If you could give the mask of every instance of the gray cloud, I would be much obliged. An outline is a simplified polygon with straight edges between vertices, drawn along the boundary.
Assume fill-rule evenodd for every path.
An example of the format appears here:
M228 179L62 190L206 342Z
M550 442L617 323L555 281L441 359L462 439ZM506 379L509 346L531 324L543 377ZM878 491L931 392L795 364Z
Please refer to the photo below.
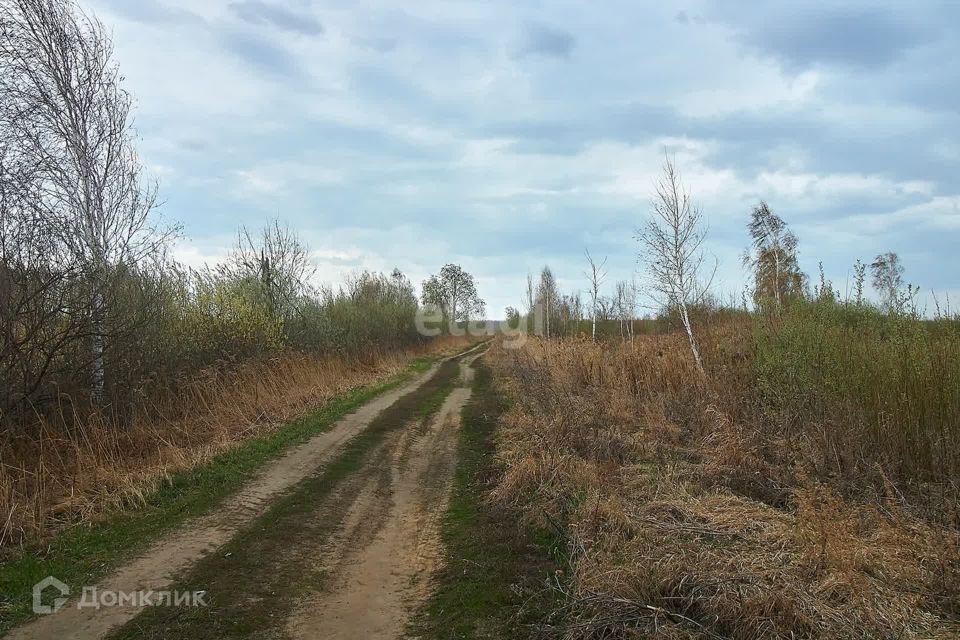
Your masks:
M576 38L570 33L564 30L547 26L543 24L531 22L525 26L521 44L516 51L516 57L521 58L534 55L540 55L566 59L570 57L576 45Z
M499 121L481 128L479 135L514 139L512 150L518 153L574 156L593 144L610 141L634 145L647 143L662 137L685 137L715 143L705 159L713 166L727 168L744 178L772 168L772 152L779 148L793 149L809 166L822 173L845 172L881 175L897 181L930 180L936 189L954 189L957 162L945 161L940 150L947 141L956 140L956 136L944 137L943 132L950 125L960 129L960 117L953 115L941 127L889 129L879 136L875 130L857 130L815 111L787 107L737 111L714 116L694 117L665 106L637 103L617 106L594 105L580 113L572 113L565 119L532 118Z
M186 25L191 24L203 24L204 20L199 16L189 11L179 8L170 7L155 0L141 0L137 2L130 2L126 0L106 0L105 6L123 16L135 21L146 24Z
M569 155L577 154L590 144L606 141L614 141L636 144L644 143L657 137L682 135L693 127L696 120L686 117L669 107L640 103L610 107L592 105L585 113L571 113L567 118L561 119L536 118L501 121L486 126L482 131L483 135L514 138L513 150L522 153Z
M209 149L209 142L203 139L190 137L192 138L183 138L176 143L179 148L187 152L198 153L203 152Z
M220 37L226 49L252 66L269 75L278 77L302 79L305 74L299 62L284 49L265 40L237 32L227 32Z
M387 53L397 49L398 42L395 38L383 36L384 37L358 37L353 40L359 45L371 49L380 53Z
M458 3L426 6L389 0L361 8L346 0L332 0L323 6L337 13L337 48L317 38L289 47L290 35L319 33L324 27L304 12L307 0L234 0L228 26L216 19L184 26L169 24L188 17L176 5L192 10L189 0L89 1L136 19L119 23L118 55L125 72L150 87L158 64L175 64L189 81L192 61L209 55L224 78L217 92L197 82L169 83L159 95L138 91L153 101L141 122L154 161L196 180L178 179L165 185L166 214L185 221L197 237L230 237L237 224L259 224L263 216L281 214L327 248L338 237L387 263L423 265L424 274L441 260L473 259L479 277L515 273L489 294L492 307L516 302L525 272L546 262L577 288L585 244L628 276L634 265L632 229L643 218L659 145L677 145L693 190L712 220L710 242L735 289L739 270L736 255L747 242L743 224L752 203L765 196L801 236L803 266L812 273L822 258L828 275L841 282L852 261L890 248L903 254L911 281L943 288L954 275L941 267L954 255L960 150L960 92L949 64L960 52L960 4L947 0L904 4L891 0L846 0L840 9L830 0L756 5L730 0L716 12L689 0L646 7L625 1L606 13L587 3ZM210 176L232 176L268 163L298 163L339 173L341 180L292 179L277 193L241 197ZM140 34L182 42L190 55L156 61L153 40ZM305 90L306 68L320 58L329 72ZM249 99L250 108L234 115L230 103ZM503 33L517 30L504 60ZM221 59L224 52L245 62L244 70ZM248 76L256 70L272 79L268 85Z
M292 11L285 7L256 0L243 0L238 2L231 2L228 7L232 13L245 22L258 25L268 24L277 28L307 35L321 35L324 31L324 27L317 19L312 16Z
M700 15L696 15L690 16L685 10L679 10L673 19L679 23L684 25L688 25L692 23L699 24L705 24L706 20Z
M741 28L740 41L746 47L776 58L788 69L801 70L819 65L834 65L856 69L880 69L893 63L916 45L929 41L934 32L930 27L913 21L912 16L904 15L876 6L825 5L818 7L801 2L774 14L752 12L730 21Z

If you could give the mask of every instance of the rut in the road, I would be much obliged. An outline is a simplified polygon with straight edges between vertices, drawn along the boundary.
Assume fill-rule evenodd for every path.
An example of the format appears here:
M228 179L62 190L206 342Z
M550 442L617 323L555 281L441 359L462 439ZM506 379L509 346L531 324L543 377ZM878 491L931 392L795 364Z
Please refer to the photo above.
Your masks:
M412 610L428 596L429 579L441 559L439 527L456 461L457 429L462 408L470 396L470 387L458 387L448 396L437 416L421 429L404 431L391 456L387 482L373 469L363 472L375 478L367 489L358 494L339 533L315 558L314 564L330 576L324 588L318 593L302 600L287 626L292 636L309 640L322 637L331 640L396 638L400 636ZM469 383L469 363L465 362L463 368L465 383Z
M144 555L121 569L98 585L100 591L129 592L166 589L181 586L201 566L231 553L225 550L235 543L242 545L243 534L256 537L258 528L280 502L291 497L296 500L297 488L318 477L317 469L328 470L344 460L344 455L370 431L370 427L398 408L409 410L425 394L435 393L444 373L456 368L456 363L448 362L434 368L427 375L379 397L336 424L332 429L293 449L256 476L247 486L215 512L203 517L149 549ZM140 609L132 606L77 609L74 602L53 615L45 616L13 631L8 637L34 639L58 638L97 639L105 637L125 623L135 619L118 633L125 636L153 635L167 637L161 630L154 634L149 630L152 618L178 614L176 609L162 608ZM304 501L304 508L311 509L319 502L348 502L343 507L344 514L354 493L362 488L351 477L348 482L334 482L324 498ZM385 438L381 438L362 454L378 455L389 444ZM245 636L255 631L242 624L223 635ZM271 627L270 615L263 626ZM331 522L329 535L338 522ZM205 585L194 590L208 590Z

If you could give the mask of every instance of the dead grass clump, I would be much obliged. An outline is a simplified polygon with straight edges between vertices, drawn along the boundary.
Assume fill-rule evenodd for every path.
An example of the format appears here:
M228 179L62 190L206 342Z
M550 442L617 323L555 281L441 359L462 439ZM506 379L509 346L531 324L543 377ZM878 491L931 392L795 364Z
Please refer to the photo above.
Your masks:
M493 493L494 500L524 506L531 519L541 525L565 520L567 515L590 489L603 480L595 476L603 471L561 444L570 437L572 417L568 414L555 415L548 428L525 412L513 409L500 418L505 423L511 425L511 437L500 442L500 458L506 465L504 474ZM536 448L525 455L521 452L531 446Z
M699 469L704 485L730 489L739 494L776 507L784 507L790 499L790 489L795 483L792 467L782 464L789 457L782 454L790 447L790 442L784 439L769 440L758 428L750 428L745 424L734 420L712 407L707 407L704 412L714 420L715 429L704 437L699 445L703 455L703 464ZM782 461L779 466L770 461Z
M586 503L571 526L574 571L566 594L574 624L563 633L567 638L630 637L627 628L640 626L648 631L671 624L700 637L768 638L773 637L956 637L960 627L941 602L930 601L946 549L934 542L939 532L913 523L906 528L888 523L879 514L851 507L833 495L803 496L804 506L793 513L731 494L701 492L667 475L650 482L626 485L620 498L603 500L604 509L591 510ZM613 611L621 616L614 625Z
M44 420L30 436L7 432L0 444L0 550L36 543L69 524L94 520L107 511L142 504L149 493L174 474L201 464L244 439L270 431L350 389L382 381L402 371L412 357L460 348L464 341L445 337L415 348L356 359L342 358L321 359L295 353L239 366L231 371L211 370L179 386L178 395L157 401L144 398L131 422L120 425L108 415L72 416L61 423L81 426L61 429Z
M712 375L706 383L696 377L680 336L643 337L631 344L601 345L583 341L530 342L519 352L493 347L488 356L514 406L501 420L497 450L504 472L492 498L520 506L532 520L564 529L571 567L560 587L564 594L563 623L545 632L568 639L656 637L675 638L952 638L960 636L960 530L941 517L928 516L934 493L921 509L878 467L871 477L853 486L821 459L815 431L779 429L750 391L750 364L737 344L743 333L730 329L705 341Z

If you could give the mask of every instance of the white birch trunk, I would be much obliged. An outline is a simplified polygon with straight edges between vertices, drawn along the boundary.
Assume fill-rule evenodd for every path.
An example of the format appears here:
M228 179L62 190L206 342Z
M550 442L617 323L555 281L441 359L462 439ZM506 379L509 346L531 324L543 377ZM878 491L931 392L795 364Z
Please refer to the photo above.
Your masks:
M92 341L92 385L91 390L94 400L98 405L102 403L105 383L104 340L104 330L101 312L103 305L102 293L98 291L93 294L93 306L91 319Z
M686 303L681 301L680 306L683 324L687 334L691 350L698 370L701 375L705 375L705 372L697 343L693 333L692 328L687 309Z

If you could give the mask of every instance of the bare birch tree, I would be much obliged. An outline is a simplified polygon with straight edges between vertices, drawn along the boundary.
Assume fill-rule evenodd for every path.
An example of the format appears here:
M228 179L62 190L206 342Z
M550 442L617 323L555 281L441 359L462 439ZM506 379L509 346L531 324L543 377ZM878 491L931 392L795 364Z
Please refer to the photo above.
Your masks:
M579 334L579 328L583 315L581 295L579 290L571 294L569 302L571 313L571 318L573 325L575 328L571 335L578 336Z
M591 300L592 338L595 342L596 336L597 314L600 288L605 280L607 273L605 269L607 258L606 256L598 265L594 260L589 251L585 249L585 253L588 263L588 269L585 274L590 285L588 292L590 296Z
M545 337L549 338L552 337L554 328L552 321L557 315L559 299L559 293L557 287L556 280L549 266L545 265L542 270L536 292L537 299L537 303L542 310L544 321L544 327Z
M532 273L528 272L526 282L527 320L527 330L534 333L537 329L536 324L535 301L535 293Z
M704 280L705 256L703 246L706 232L701 209L694 205L689 194L683 187L680 175L668 155L662 168L662 174L656 183L651 215L646 224L637 230L636 237L640 244L640 260L646 267L650 293L660 304L677 309L687 335L690 348L698 370L705 374L699 348L690 317L690 307L702 302L712 280L713 272Z
M78 274L76 266L63 256L63 248L57 241L58 232L37 205L40 199L34 174L35 164L9 144L9 128L0 128L0 415L7 414L35 395L52 375L74 372L63 370L69 366L61 356L65 349L83 340L87 333L85 320L72 310L86 306L86 300L74 285Z
M915 296L920 289L909 283L904 291L904 268L897 253L889 251L878 255L870 265L873 287L880 296L882 308L890 313L900 314L913 310Z
M639 289L635 275L631 280L627 289L627 298L626 300L629 314L628 329L631 342L633 342L635 334L634 324L639 300Z
M114 306L112 279L118 267L134 268L143 261L161 256L175 230L159 230L151 225L150 215L157 203L155 186L146 183L136 151L131 111L132 99L121 85L123 79L113 58L112 43L103 25L67 0L1 0L0 5L0 92L4 93L2 123L19 152L33 161L40 213L57 233L57 243L66 249L65 258L77 265L89 287L89 299L85 309L91 328L92 387L96 399L103 395L106 321Z
M615 282L615 299L616 309L622 340L626 341L627 338L633 339L633 317L636 306L636 291L635 282L630 282L623 280Z

